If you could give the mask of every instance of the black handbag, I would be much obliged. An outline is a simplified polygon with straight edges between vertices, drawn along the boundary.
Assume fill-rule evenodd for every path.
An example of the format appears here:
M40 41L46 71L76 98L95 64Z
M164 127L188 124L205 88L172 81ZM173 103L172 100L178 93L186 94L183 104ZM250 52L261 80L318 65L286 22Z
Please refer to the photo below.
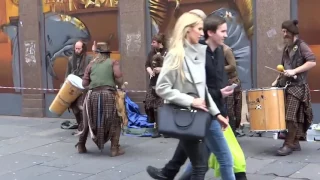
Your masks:
M209 127L212 120L212 116L211 114L200 109L193 108L193 107L189 108L183 107L173 104L165 104L158 108L158 130L160 134L167 135L173 138L189 140L203 140ZM187 67L191 77L192 83L194 87L197 91L197 95L199 98L199 93L194 82L192 74L188 65L187 61L185 60ZM206 104L209 105L208 101L207 92L206 90L205 96Z

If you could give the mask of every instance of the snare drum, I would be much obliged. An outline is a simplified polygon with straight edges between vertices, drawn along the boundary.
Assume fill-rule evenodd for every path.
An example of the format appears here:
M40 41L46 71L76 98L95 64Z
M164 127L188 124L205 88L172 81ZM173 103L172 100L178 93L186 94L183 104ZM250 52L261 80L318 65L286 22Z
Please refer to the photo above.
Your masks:
M286 129L285 116L285 103L284 88L280 88L272 87L273 88L252 89L247 91L247 99L248 109L250 117L250 125L251 131L281 131Z

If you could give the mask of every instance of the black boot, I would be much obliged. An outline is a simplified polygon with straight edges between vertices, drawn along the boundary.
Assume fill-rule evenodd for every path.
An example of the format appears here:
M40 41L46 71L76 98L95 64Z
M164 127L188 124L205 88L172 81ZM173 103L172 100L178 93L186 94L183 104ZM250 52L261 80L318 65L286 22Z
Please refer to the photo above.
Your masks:
M146 113L148 117L147 121L148 119L148 123L155 123L155 116L154 109L150 108L146 109L148 108L145 108Z
M170 178L165 176L162 171L163 170L150 166L148 166L146 170L149 175L154 179L159 180L172 180L175 178Z
M246 173L244 172L238 172L240 173L235 173L236 180L247 180Z
M157 111L156 110L152 112L154 112L153 116L154 114L153 118L155 119L155 130L153 135L152 138L157 138L161 137L161 136L158 131L158 122L157 115Z

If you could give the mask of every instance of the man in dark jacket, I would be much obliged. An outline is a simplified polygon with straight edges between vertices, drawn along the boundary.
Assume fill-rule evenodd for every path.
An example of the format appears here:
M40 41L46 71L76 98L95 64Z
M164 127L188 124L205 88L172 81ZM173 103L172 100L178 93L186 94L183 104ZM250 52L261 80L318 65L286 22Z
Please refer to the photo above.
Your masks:
M67 78L68 75L73 74L81 78L83 77L85 69L89 63L92 59L92 56L88 55L87 54L87 47L85 43L81 41L79 41L75 43L74 47L74 51L73 55L69 58L65 77ZM71 105L70 108L75 116L78 126L78 131L82 131L82 108L83 102L85 95L85 93L84 93L76 99Z

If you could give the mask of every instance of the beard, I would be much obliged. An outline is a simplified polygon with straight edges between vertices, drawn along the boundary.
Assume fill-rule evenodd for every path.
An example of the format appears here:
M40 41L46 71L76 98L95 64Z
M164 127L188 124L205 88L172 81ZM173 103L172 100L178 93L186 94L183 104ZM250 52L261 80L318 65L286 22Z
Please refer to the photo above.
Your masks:
M293 37L286 35L284 38L284 44L287 46L292 46L294 42L293 41Z
M82 56L83 53L82 52L78 53L80 52L76 52L74 53L77 58Z

